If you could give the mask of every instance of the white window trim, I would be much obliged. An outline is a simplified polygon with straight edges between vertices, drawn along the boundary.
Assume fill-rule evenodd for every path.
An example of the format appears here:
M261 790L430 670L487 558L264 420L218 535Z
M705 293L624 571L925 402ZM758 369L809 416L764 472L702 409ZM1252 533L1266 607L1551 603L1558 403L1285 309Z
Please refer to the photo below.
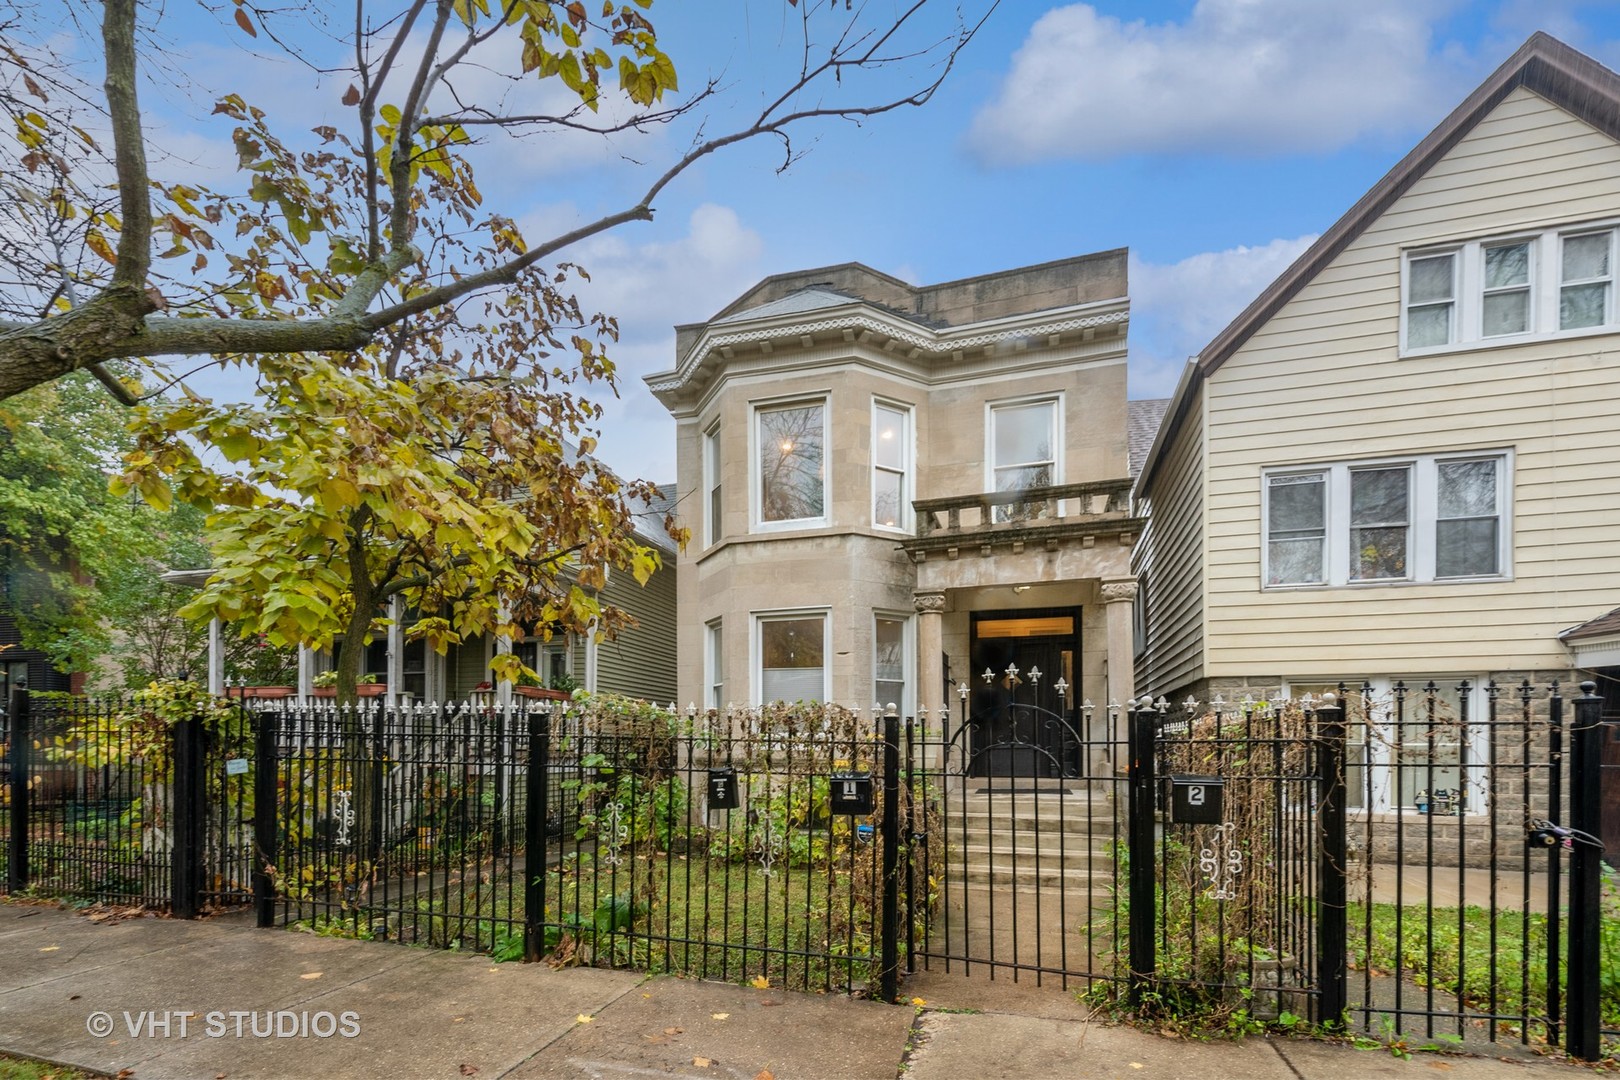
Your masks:
M717 485L721 487L722 503L724 499L720 440L721 423L717 420L702 432L702 490L704 529L704 547L712 546L723 537L723 521L716 519L712 494Z
M873 639L871 674L871 685L876 696L877 672L876 627L879 620L900 622L902 626L901 648L902 652L902 681L904 689L902 700L894 703L902 716L915 716L916 682L916 658L915 621L912 615L904 612L875 609L872 617ZM874 703L886 707L890 703L885 701Z
M1444 585L1513 580L1513 529L1514 451L1509 447L1492 449L1268 468L1261 471L1260 541L1261 587L1264 592L1331 588L1370 588L1393 585ZM1494 459L1499 462L1498 477L1498 574L1458 577L1436 577L1437 467L1440 463ZM1408 571L1406 577L1357 580L1350 578L1350 473L1360 469L1405 466L1411 468L1408 493ZM1269 501L1272 477L1326 473L1326 535L1325 582L1270 584Z
M916 497L915 485L916 459L915 409L911 405L875 396L872 401L871 420L872 445L870 455L870 486L867 509L873 529L909 535L915 529L912 502ZM878 427L878 411L880 407L903 415L902 448L902 492L900 522L895 526L883 525L876 520L875 509L877 489L877 476L880 471L892 473L897 470L879 466L877 460L876 434Z
M1469 724L1462 737L1468 764L1461 772L1465 815L1479 814L1488 811L1487 780L1489 726L1485 721L1488 700L1485 688L1490 680L1488 674L1438 675L1426 673L1409 676L1304 679L1283 680L1282 699L1290 698L1292 685L1343 684L1353 693L1370 684L1375 711L1374 718L1382 730L1380 737L1369 740L1364 767L1374 772L1370 804L1350 810L1350 814L1419 814L1415 806L1397 804L1392 797L1398 786L1391 766L1394 759L1394 740L1387 727L1393 723L1393 684L1399 680L1406 684L1407 723L1411 723L1412 710L1423 705L1423 688L1431 679L1442 689L1452 689L1465 680L1469 683ZM1364 779L1360 793L1366 794Z
M758 533L796 530L823 527L829 525L832 496L832 454L830 393L822 393L750 402L749 439L749 489L751 531ZM822 415L822 492L823 514L815 517L770 521L763 520L760 461L760 413L819 405Z
M984 492L996 491L995 478L997 467L995 456L995 434L996 412L1000 410L1045 403L1053 404L1053 486L1063 485L1065 472L1064 461L1066 404L1064 391L988 401L985 405ZM1061 506L1057 512L1061 516Z
M1554 226L1546 229L1519 231L1403 251L1400 266L1398 356L1413 357L1620 332L1620 312L1616 312L1616 260L1620 243L1620 219ZM1559 327L1559 305L1562 283L1562 243L1565 238L1610 232L1610 271L1605 324L1565 330ZM1487 337L1483 335L1484 248L1517 242L1529 242L1530 292L1529 330L1523 333ZM1456 254L1451 339L1446 345L1408 347L1408 294L1411 264L1413 260L1447 254Z
M715 692L716 684L724 685L723 655L724 639L724 619L716 618L704 624L704 681L702 695L707 709L722 709L725 704Z
M761 610L751 612L750 625L750 700L756 708L766 703L762 700L763 682L762 624L769 622L811 618L821 618L823 627L822 702L831 701L831 609L826 607Z

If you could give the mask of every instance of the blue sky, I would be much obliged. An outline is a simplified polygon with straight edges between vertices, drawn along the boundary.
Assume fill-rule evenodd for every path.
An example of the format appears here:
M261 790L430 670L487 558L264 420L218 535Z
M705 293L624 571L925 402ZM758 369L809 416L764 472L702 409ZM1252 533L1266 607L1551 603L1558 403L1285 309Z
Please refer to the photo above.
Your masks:
M1184 362L1534 30L1545 30L1612 66L1620 68L1620 4L1610 0L1156 0L1063 5L1005 0L933 103L857 126L834 122L800 132L797 147L810 152L782 175L778 148L765 143L718 155L679 179L658 201L656 222L627 226L572 253L596 279L583 300L620 318L621 399L608 404L600 453L615 468L660 481L673 478L673 426L640 377L672 365L674 323L703 321L763 275L853 260L922 284L1123 246L1132 250L1131 396L1168 396ZM486 148L479 175L487 204L524 222L531 237L620 205L678 143L657 135L634 143L509 143ZM343 87L322 84L297 64L241 52L241 36L194 7L168 25L196 85L154 103L166 146L197 161L223 161L222 130L197 128L214 90L239 88L252 100L282 102L300 127L342 115L335 102ZM688 88L716 70L747 100L760 84L782 31L786 0L659 0L651 11ZM231 383L203 380L198 387L230 394ZM873 11L899 6L898 0L867 0Z

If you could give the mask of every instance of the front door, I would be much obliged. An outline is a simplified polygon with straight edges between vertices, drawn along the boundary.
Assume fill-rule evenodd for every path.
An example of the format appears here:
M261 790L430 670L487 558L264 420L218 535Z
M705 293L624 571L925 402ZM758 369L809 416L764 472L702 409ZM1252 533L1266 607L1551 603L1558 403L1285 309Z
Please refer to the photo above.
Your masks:
M1079 762L1079 747L1074 722L1079 644L1079 612L1076 608L974 613L971 621L970 774L982 776L1046 777L1072 775Z

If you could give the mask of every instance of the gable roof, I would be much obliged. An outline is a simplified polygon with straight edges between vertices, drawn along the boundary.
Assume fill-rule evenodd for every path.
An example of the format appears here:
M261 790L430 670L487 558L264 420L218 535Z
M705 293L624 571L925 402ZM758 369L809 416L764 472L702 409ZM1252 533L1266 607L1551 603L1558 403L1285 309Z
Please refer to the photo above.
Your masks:
M1214 372L1260 328L1337 257L1510 94L1522 86L1620 142L1620 75L1588 56L1541 31L1534 34L1307 249L1195 357L1172 402L1169 417L1138 481L1138 493L1146 492L1166 448L1185 415L1188 400L1201 380Z

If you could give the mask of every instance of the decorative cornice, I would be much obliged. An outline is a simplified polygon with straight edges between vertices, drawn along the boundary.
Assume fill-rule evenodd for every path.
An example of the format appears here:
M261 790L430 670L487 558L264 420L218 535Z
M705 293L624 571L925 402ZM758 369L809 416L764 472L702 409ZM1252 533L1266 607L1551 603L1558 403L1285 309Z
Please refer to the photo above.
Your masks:
M831 331L861 330L874 332L927 353L938 355L992 345L1001 342L1127 323L1129 319L1128 309L1098 313L1048 322L1018 325L980 333L961 336L914 331L861 312L805 323L780 324L730 333L707 336L668 378L647 382L654 394L679 389L716 349L792 336L802 336Z

